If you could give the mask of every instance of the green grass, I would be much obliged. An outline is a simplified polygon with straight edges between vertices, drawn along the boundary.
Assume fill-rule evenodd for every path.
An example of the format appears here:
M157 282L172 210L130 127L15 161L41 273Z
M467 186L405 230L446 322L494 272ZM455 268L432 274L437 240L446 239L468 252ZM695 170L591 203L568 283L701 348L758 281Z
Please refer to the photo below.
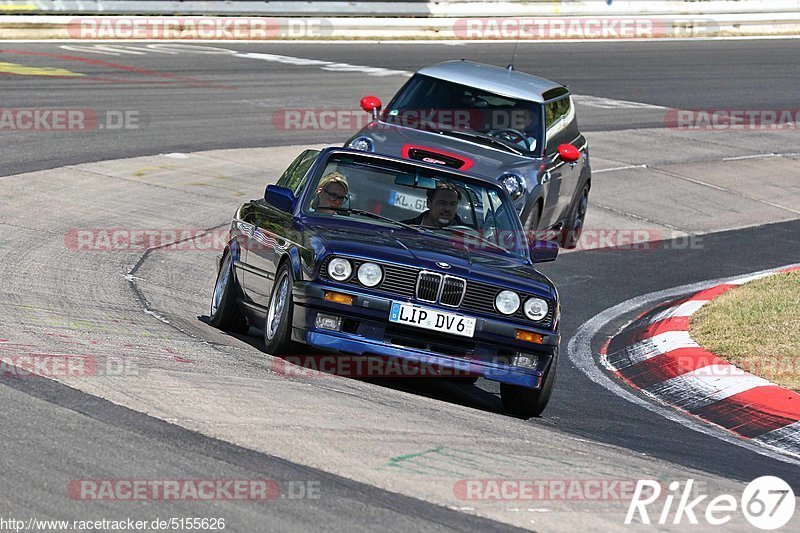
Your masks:
M767 277L731 290L707 304L692 316L690 327L691 335L697 343L743 370L759 376L783 386L800 391L800 271Z

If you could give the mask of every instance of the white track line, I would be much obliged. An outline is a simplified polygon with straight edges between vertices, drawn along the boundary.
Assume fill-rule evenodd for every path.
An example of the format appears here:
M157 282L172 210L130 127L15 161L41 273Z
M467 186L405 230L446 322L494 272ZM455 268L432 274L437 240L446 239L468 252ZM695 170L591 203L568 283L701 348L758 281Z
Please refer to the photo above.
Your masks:
M592 174L598 174L607 172L628 170L633 169L644 169L648 168L646 164L639 164L635 165L631 165L627 166L610 168L604 169L592 170Z
M710 300L690 300L679 305L671 307L663 311L658 313L652 317L652 323L670 318L687 317L692 315Z
M690 336L688 331L672 331L659 334L635 343L623 349L628 357L630 364L623 367L618 366L617 369L643 362L652 358L669 352L677 349L686 348L699 348L699 346Z

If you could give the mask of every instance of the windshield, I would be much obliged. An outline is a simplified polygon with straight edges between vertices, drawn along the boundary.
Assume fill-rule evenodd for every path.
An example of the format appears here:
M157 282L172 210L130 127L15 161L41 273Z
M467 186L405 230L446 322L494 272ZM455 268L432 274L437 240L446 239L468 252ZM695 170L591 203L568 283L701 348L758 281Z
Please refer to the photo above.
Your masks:
M480 133L498 140L529 155L539 152L541 147L542 127L541 104L498 95L475 88L417 74L399 92L383 114L383 121L417 128L450 131L468 131Z
M317 173L310 185L303 209L304 213L324 217L351 217L393 227L400 231L422 232L449 239L457 244L496 253L508 253L522 257L526 257L526 244L516 218L516 211L497 186L490 184L484 185L426 169L416 169L412 174L406 166L383 162L360 161L352 156L335 154L329 158L325 167Z

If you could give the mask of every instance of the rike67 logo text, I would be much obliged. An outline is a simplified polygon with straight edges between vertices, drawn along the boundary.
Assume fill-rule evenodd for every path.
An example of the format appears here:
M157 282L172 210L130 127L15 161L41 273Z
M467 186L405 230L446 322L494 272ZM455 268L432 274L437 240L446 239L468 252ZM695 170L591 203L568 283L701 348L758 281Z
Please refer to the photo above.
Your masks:
M661 511L652 520L660 525L672 524L676 525L688 522L693 525L698 525L698 516L705 518L706 523L716 526L724 525L731 521L733 514L740 510L751 525L761 530L774 530L785 526L792 518L795 508L795 498L792 488L782 479L772 476L762 476L748 483L738 501L733 495L719 495L706 502L709 496L704 494L697 495L692 492L694 480L689 479L681 489L681 482L674 481L669 484L667 494L663 497L661 484L653 480L639 480L625 518L625 524L630 524L636 521L645 524L651 524L650 510ZM648 508L657 502L653 509Z

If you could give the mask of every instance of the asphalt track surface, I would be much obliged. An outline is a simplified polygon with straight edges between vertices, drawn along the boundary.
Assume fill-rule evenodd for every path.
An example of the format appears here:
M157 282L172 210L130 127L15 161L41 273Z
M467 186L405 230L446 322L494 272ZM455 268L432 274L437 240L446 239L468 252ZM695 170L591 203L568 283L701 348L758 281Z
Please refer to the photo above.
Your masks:
M3 43L0 61L72 68L88 75L118 77L116 82L6 75L1 78L3 107L51 107L141 110L148 127L115 133L0 132L0 176L103 160L170 152L341 141L342 132L278 131L270 127L269 111L284 108L351 108L367 90L386 99L406 78L402 76L370 77L357 73L333 73L310 67L232 60L226 56L190 54L100 55L61 50L57 44ZM328 489L324 500L281 501L269 508L235 507L238 530L254 530L265 521L281 530L317 527L367 529L366 524L400 530L492 530L508 526L440 507L210 438L47 380L3 380L0 395L6 408L2 410L3 456L12 469L3 476L0 509L7 515L46 513L78 518L86 514L86 503L63 501L63 483L92 471L97 478L113 477L123 464L126 477L145 477L156 464L165 472L181 472L184 477L319 479ZM519 69L568 82L576 93L671 107L761 109L795 108L800 66L796 63L799 41L717 41L709 42L520 45L515 62ZM800 221L705 235L702 248L694 250L596 251L568 254L541 269L557 283L563 302L562 349L580 325L600 312L630 298L671 287L796 263L800 246ZM696 432L633 405L598 387L562 357L554 396L544 417L528 424L616 446L677 465L743 481L770 474L780 476L800 492L800 468ZM413 71L435 61L460 57L501 64L510 58L511 45L434 46L430 45L223 45L227 48ZM663 112L637 109L589 110L580 116L585 131L663 127ZM471 407L502 420L497 397L467 393L457 386L441 391L426 385L404 389L439 400L442 416L447 416L448 403ZM181 514L186 503L153 502L135 511L145 518ZM2 254L3 292L14 294L16 255ZM147 69L147 76L107 65L53 57L56 53ZM182 82L151 73L182 76ZM210 287L210 280L201 279L196 285ZM219 213L218 223L224 223L227 211Z
M0 176L84 162L171 152L341 141L341 131L285 131L271 127L271 112L282 109L358 109L358 100L369 91L386 102L405 80L402 76L377 77L354 73L322 71L319 67L284 65L251 59L233 60L227 55L146 53L111 55L64 50L54 44L0 43L0 62L71 69L106 80L2 76L2 106L7 107L56 107L138 111L143 128L112 133L96 130L76 134L0 131ZM760 41L660 42L568 44L519 44L514 62L517 68L568 84L575 93L684 109L795 109L800 66L795 59L800 49L799 40ZM258 52L408 71L439 61L464 58L501 65L509 63L514 45L452 45L255 44L205 43L210 46L243 52ZM664 112L622 108L579 113L580 126L587 132L664 126ZM99 61L144 69L138 72L120 70ZM182 81L164 76L190 78Z

